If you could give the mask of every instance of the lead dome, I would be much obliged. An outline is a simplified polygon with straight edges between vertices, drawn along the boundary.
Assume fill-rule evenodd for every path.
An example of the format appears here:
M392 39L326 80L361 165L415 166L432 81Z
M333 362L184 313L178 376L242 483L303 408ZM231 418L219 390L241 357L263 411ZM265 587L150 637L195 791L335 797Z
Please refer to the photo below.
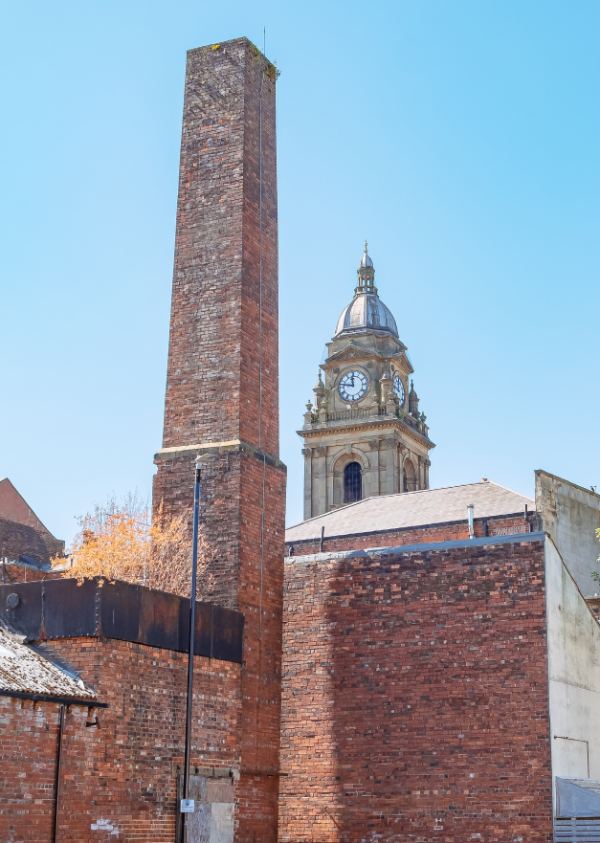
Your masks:
M378 296L377 289L374 284L374 264L368 253L368 245L365 241L364 251L357 270L358 282L353 300L344 309L339 317L335 332L335 337L365 331L382 331L391 333L397 338L398 332L395 320L391 312Z

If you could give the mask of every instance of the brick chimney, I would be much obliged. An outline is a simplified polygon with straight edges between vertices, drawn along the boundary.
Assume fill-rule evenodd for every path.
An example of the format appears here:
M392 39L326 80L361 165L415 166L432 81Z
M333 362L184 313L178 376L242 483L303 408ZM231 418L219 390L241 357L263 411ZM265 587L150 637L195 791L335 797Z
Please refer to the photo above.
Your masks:
M249 40L243 38L190 51L187 57L163 446L154 458L158 471L154 479L153 502L155 512L162 503L164 515L192 515L194 459L201 452L216 456L203 470L201 522L215 557L202 598L245 613L241 771L237 789L236 841L276 841L279 756L283 559L286 467L279 461L278 398L278 259L275 100L276 69Z

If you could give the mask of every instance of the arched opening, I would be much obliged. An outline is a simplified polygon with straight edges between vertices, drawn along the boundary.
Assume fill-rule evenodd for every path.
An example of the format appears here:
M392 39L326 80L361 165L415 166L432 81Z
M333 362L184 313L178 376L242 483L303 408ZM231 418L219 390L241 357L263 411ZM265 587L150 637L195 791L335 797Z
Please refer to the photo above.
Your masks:
M351 462L344 467L344 503L350 503L358 501L362 499L362 470L361 465L357 462Z
M414 465L410 459L406 459L403 468L403 491L406 492L416 490L417 486L417 480Z

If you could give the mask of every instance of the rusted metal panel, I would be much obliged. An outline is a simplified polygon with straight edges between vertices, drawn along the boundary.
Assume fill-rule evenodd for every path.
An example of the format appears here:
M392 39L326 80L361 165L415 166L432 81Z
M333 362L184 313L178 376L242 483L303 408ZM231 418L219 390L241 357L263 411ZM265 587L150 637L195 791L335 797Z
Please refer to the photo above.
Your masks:
M232 611L216 605L214 606L213 623L214 635L212 653L212 657L226 661L241 662L243 658L243 640L244 618L242 613Z
M154 646L162 646L167 649L180 650L182 643L179 630L180 622L180 608L181 598L170 593L155 591L144 588L141 592L140 633L144 635L149 645Z
M43 622L45 629L45 639L53 639L93 636L97 634L98 618L98 583L94 580L85 580L80 584L74 579L58 579L39 582L42 591L43 611Z
M33 641L67 638L104 636L182 652L187 652L189 637L189 600L178 596L119 581L112 583L95 579L78 584L74 578L4 585L0 585L0 621ZM240 663L243 658L244 614L211 604L196 602L195 654Z
M42 597L41 582L17 583L0 586L0 621L10 629L14 629L32 640L39 640L42 634Z
M142 598L142 591L151 591L119 580L113 583L105 582L102 586L98 585L98 633L106 637L141 643L148 643L144 638L141 620Z

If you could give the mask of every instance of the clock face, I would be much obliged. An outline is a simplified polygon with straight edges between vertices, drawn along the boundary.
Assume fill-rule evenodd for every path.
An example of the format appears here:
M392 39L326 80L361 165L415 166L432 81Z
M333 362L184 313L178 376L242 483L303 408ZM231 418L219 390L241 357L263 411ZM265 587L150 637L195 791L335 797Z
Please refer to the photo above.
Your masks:
M339 383L338 391L342 399L346 401L358 401L365 395L368 385L367 377L361 371L349 371L344 374Z
M403 383L401 379L398 375L395 375L393 381L394 394L402 407L404 405L405 395L405 391Z

